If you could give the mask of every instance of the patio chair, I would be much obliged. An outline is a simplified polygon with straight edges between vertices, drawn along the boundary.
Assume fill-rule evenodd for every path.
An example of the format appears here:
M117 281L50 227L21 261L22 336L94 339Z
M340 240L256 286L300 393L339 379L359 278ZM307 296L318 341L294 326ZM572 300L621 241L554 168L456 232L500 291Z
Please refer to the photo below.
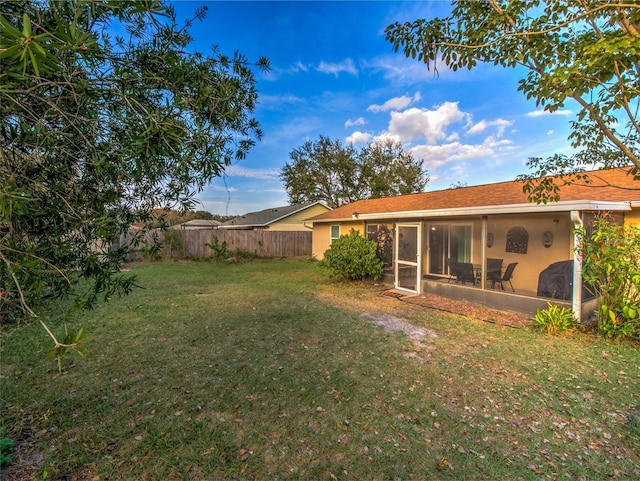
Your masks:
M475 286L477 280L475 274L473 266L471 263L463 263L457 263L456 274L456 282L459 282L463 284L466 282L471 282Z
M502 267L503 259L487 258L487 269L486 280L491 281L492 285L492 289L495 288L496 283L500 285L502 281Z
M504 290L504 286L503 283L508 281L511 287L513 293L514 292L515 293L511 280L514 270L518 263L514 262L507 265L507 266L500 282L501 289Z
M458 262L456 258L451 257L447 259L447 265L449 274L449 278L448 283L456 276L456 272L458 264Z

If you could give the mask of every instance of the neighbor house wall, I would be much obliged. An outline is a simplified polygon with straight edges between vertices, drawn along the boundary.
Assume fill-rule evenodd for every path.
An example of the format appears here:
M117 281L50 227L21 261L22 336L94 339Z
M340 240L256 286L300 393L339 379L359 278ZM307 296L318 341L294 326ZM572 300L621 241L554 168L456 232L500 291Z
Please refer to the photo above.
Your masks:
M305 225L305 221L310 218L328 211L327 207L318 204L286 217L269 225L268 228L269 231L310 231L311 227L311 224Z
M640 208L635 208L628 212L625 212L624 217L624 221L625 225L633 225L640 226Z
M340 225L340 235L344 235L349 233L353 229L358 231L364 235L365 231L364 222L360 221L351 222L341 222L337 221L332 223L315 223L313 227L312 236L312 256L318 260L322 260L324 256L324 252L330 247L330 237L331 225Z

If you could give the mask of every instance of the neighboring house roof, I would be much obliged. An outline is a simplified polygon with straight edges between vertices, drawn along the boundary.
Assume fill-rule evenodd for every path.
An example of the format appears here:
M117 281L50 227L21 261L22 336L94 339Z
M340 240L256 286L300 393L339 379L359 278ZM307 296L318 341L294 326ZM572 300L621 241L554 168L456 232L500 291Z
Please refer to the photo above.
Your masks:
M518 181L505 182L382 198L362 200L345 205L309 219L313 223L360 219L371 219L389 217L441 216L531 212L583 210L629 210L632 203L637 204L640 200L640 181L634 181L632 176L628 174L629 169L609 169L589 172L590 185L577 179L573 184L561 186L559 190L560 200L546 204L531 203L523 191L523 183Z
M322 205L326 207L324 203L318 201L313 203L301 204L265 209L261 211L249 213L235 218L223 223L220 227L228 229L244 229L262 227L266 227L276 222L281 220L317 205Z
M196 219L192 219L192 220L173 226L174 228L195 229L211 229L216 228L221 225L221 222L214 220Z

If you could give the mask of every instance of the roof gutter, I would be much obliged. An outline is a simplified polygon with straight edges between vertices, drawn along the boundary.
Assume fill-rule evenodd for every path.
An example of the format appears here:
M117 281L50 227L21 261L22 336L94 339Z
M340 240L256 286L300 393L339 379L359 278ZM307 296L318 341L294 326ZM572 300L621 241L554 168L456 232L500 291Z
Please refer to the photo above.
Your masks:
M631 201L619 202L599 201L581 200L577 201L556 202L548 204L517 204L490 206L479 206L451 209L441 209L374 213L354 213L350 219L333 219L319 220L313 222L334 222L342 220L397 218L435 217L470 216L479 215L502 214L543 213L545 212L603 210L626 211L631 210Z

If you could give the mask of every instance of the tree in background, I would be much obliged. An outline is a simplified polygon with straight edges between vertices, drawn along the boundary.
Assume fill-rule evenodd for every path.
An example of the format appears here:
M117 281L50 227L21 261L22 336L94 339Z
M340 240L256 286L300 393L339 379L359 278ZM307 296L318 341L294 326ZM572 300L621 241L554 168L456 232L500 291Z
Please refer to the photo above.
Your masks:
M404 151L400 143L390 140L372 143L357 151L352 145L344 146L340 141L321 136L317 141L306 141L303 146L290 152L291 162L286 164L281 171L281 178L284 183L290 202L294 204L321 201L334 208L357 200L412 193L423 191L428 181L428 176L422 169L423 160L415 160L410 152Z
M548 175L557 175L566 183L579 179L589 179L582 172L598 166L627 168L636 180L640 180L640 125L636 119L640 103L640 4L633 2L602 0L532 1L454 0L451 14L446 17L390 25L386 30L386 36L396 51L401 47L407 57L416 58L437 72L437 63L441 62L454 71L461 68L471 69L481 62L507 67L523 67L528 70L526 77L520 80L518 89L549 112L554 112L573 99L580 107L569 138L572 146L579 151L573 155L556 155L548 159L530 158L528 164L534 170L533 174L521 176L525 190L533 201L544 202L558 199L558 187Z
M33 309L47 299L72 297L78 307L91 307L99 297L130 291L133 281L119 272L128 247L113 250L109 247L136 222L153 223L155 208L191 209L195 204L194 195L234 160L242 159L262 133L252 114L258 96L253 68L268 69L268 61L262 58L252 65L239 52L230 57L214 49L209 56L189 51L191 21L178 27L173 9L157 0L88 2L71 0L65 2L16 0L3 2L0 18L0 110L2 117L0 137L0 319L6 322L23 315L39 318ZM80 279L88 279L90 287L80 292L74 288ZM199 9L194 19L203 19L206 9ZM49 331L57 347L63 347Z
M225 216L217 214L213 214L207 211L202 210L192 211L194 210L184 211L165 209L156 209L154 212L155 220L152 226L163 226L161 225L171 226L187 222L194 219L215 220L221 222L228 220L235 216Z

